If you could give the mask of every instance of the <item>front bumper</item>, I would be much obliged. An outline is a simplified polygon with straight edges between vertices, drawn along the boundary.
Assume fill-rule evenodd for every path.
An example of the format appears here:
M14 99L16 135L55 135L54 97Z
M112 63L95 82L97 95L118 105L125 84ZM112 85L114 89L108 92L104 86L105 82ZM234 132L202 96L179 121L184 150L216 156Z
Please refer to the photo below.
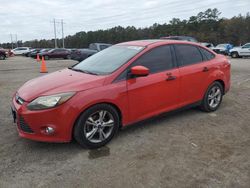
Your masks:
M12 112L16 123L19 136L25 138L38 141L47 142L70 142L72 137L71 134L75 119L75 116L69 104L68 106L66 103L52 109L35 111L31 111L27 109L27 102L24 102L22 105L17 102L15 96L12 100ZM48 134L45 130L47 127L51 127L55 130L52 134Z

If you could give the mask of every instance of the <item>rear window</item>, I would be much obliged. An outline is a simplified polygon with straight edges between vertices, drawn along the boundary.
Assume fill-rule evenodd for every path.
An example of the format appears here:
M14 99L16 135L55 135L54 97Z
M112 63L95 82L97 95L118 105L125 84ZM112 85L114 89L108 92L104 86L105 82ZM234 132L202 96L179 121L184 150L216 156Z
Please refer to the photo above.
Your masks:
M203 48L199 47L200 50L203 56L203 59L206 60L210 60L214 58L216 56L214 54Z
M178 62L181 65L179 66L184 66L198 63L203 61L202 55L201 54L197 47L192 45L180 44L176 44L175 47L176 54Z
M100 45L100 50L103 50L107 48L108 47L110 46L108 45Z

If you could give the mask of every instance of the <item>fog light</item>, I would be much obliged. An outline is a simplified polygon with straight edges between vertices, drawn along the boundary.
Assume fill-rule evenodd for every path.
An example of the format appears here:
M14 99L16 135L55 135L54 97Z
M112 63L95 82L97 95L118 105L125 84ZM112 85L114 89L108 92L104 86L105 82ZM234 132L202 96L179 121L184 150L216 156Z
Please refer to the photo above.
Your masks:
M46 135L47 134L51 134L54 133L54 128L50 127L46 127L45 130Z

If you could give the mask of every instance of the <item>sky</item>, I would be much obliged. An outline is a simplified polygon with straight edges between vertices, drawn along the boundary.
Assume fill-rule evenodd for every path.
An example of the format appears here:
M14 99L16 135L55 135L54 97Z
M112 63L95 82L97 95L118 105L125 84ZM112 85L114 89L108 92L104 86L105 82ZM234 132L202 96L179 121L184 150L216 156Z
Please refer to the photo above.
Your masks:
M239 14L245 15L250 9L250 0L118 0L34 0L14 0L8 1L4 0L0 0L0 43L9 42L11 41L10 33L15 41L16 35L18 40L26 41L36 39L49 39L54 38L54 32L53 19L56 18L56 33L59 39L62 35L61 26L61 18L64 22L64 36L72 35L80 31L94 31L100 29L105 29L120 25L126 27L126 26L145 27L150 26L155 23L159 23L160 24L169 22L172 18L189 19L189 17L194 15L209 8L218 8L221 13L222 11L221 17L230 18Z

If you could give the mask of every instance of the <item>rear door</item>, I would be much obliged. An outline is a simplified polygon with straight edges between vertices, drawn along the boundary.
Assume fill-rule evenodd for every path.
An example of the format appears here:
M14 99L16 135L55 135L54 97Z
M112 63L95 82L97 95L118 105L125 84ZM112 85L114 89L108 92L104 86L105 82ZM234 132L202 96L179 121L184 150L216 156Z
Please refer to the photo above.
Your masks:
M201 100L207 88L207 86L206 79L213 68L211 63L210 61L214 56L213 54L206 50L207 53L208 53L207 56L211 55L210 57L206 59L205 54L203 57L201 50L205 50L205 49L192 45L188 44L176 44L175 46L174 44L175 50L175 52L177 60L179 66L180 76L181 89L180 95L181 99L181 103L183 106L189 104L197 102Z
M176 67L172 57L171 50L172 47L169 45L157 47L147 52L137 59L130 67L141 65L146 67L150 70L150 74L148 76L144 77L131 78L127 80L127 85L129 105L129 109L131 121L134 121L148 117L158 113L176 108L179 104L179 94L180 84L179 75L179 71Z

